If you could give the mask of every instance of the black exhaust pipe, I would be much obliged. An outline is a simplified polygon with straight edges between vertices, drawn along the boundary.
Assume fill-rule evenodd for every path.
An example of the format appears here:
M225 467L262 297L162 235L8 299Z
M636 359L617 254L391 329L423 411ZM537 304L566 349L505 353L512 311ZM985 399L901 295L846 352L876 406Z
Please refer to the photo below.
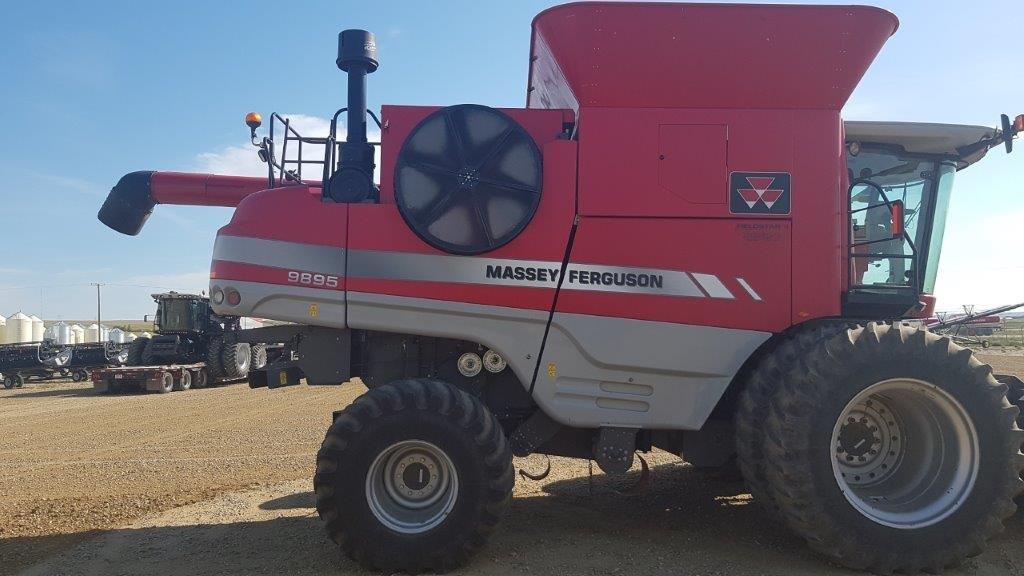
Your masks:
M364 201L374 195L376 188L373 183L374 164L374 147L367 142L367 90L366 75L378 70L378 63L375 36L369 31L353 29L342 31L339 35L337 66L348 75L347 139L340 145L340 157L337 169L324 190L325 196L337 202L355 203Z

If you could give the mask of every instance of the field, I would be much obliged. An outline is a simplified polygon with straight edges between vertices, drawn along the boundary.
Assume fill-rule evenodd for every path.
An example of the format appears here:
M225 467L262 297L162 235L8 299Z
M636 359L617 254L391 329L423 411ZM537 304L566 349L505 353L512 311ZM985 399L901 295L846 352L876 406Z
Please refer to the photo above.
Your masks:
M327 539L312 507L311 476L313 458L333 410L343 407L363 390L358 384L335 387L300 387L254 391L239 384L164 395L97 396L86 385L56 382L0 392L0 560L0 574L281 574L360 573ZM658 451L647 456L653 470L649 487L634 494L628 491L637 474L616 481L597 472L590 478L586 461L552 458L552 475L540 482L519 477L510 516L464 574L560 573L565 574L676 574L683 565L690 574L855 574L827 566L799 540L777 526L752 505L741 480L731 471L698 471ZM952 573L986 576L1024 573L1024 513L1020 513L985 554ZM1000 371L1024 375L1024 356L1003 353L984 356ZM518 468L536 472L545 466L542 456L515 461Z

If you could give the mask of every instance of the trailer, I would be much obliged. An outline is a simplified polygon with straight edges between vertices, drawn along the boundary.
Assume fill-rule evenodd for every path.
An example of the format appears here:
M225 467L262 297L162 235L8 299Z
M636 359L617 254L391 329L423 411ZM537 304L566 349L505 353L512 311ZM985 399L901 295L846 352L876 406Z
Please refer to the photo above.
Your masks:
M124 366L103 368L91 371L91 377L94 389L101 393L113 393L129 390L164 393L187 390L192 387L205 388L210 382L209 374L205 363L201 363L145 366Z

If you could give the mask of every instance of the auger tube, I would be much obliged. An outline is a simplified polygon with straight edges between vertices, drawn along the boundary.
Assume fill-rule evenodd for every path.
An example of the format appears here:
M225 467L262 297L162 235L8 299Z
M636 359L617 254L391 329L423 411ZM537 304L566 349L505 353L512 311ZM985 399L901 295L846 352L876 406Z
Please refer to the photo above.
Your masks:
M263 177L250 177L171 172L139 171L124 175L109 193L98 214L98 219L110 228L127 235L138 235L157 204L235 207L246 196L267 188L267 179Z

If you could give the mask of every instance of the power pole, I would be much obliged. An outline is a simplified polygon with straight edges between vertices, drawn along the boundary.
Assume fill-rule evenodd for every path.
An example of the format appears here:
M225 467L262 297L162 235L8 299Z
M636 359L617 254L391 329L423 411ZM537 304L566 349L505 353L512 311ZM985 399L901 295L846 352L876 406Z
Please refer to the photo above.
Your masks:
M101 317L101 294L100 287L103 285L100 283L92 283L92 285L96 287L97 309L97 321L96 319L97 328L98 340L102 340Z

